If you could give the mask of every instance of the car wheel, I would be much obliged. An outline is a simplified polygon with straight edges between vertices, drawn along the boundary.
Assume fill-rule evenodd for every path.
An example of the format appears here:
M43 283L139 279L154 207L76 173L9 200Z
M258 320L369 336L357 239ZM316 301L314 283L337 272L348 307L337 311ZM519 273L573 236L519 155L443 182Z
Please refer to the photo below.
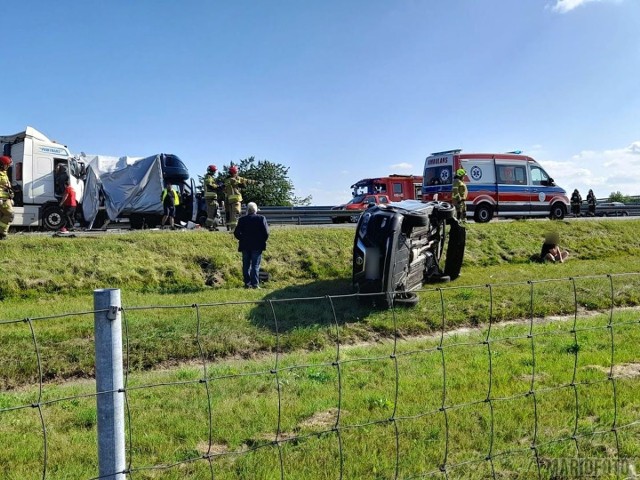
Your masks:
M447 220L455 217L455 208L451 204L444 202L440 202L434 210L435 215L437 219L443 220Z
M449 239L447 249L447 254L445 262L444 274L452 280L454 280L459 277L463 261L466 242L466 229L458 224L456 221L451 226L449 233Z
M492 219L493 215L493 210L491 206L487 203L483 203L476 206L474 213L474 220L478 223L484 223L488 222Z
M557 220L561 220L565 217L566 211L565 207L562 203L558 202L557 202L552 205L550 213L550 218L553 219Z
M50 205L44 209L42 217L43 226L48 230L54 231L59 229L63 223L63 211L59 206L55 205Z
M624 211L620 214L623 216L628 216L628 212L626 211Z
M355 215L351 215L349 218L349 222L352 223L357 223L359 219L360 215L361 214L357 214Z
M394 294L393 303L394 306L405 307L413 307L417 305L419 301L418 295L414 292L404 292L400 293Z

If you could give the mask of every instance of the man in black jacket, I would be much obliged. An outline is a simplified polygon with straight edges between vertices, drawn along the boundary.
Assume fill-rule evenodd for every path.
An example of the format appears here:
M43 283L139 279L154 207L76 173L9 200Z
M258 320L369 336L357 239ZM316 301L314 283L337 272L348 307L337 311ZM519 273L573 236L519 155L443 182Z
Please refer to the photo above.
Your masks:
M234 235L239 241L239 246L238 251L242 253L243 265L243 277L245 288L259 288L259 275L262 252L266 249L266 243L269 236L269 228L265 217L261 215L257 214L258 208L254 202L247 203L247 214L239 219L236 227L234 231Z

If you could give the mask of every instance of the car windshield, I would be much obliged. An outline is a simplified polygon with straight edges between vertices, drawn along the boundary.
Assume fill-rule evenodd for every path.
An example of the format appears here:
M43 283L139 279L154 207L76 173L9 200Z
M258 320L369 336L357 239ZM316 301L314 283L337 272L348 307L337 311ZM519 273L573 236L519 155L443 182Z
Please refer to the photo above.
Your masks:
M348 204L355 204L362 203L365 197L365 195L357 195L348 202Z

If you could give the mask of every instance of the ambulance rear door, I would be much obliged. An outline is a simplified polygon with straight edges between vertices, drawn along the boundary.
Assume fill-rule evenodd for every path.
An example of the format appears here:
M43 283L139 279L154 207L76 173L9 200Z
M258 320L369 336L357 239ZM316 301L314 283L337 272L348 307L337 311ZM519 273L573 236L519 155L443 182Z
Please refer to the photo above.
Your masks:
M438 195L438 200L445 201L450 201L453 178L453 170L455 153L443 153L441 154L433 154L425 159L425 166L423 176L422 197L423 201L429 201L434 199L434 195Z

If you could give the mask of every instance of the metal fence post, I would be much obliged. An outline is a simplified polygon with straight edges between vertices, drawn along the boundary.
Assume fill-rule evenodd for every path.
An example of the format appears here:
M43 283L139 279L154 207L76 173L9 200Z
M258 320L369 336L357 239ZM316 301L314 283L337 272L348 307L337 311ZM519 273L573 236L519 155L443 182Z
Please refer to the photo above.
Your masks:
M99 477L111 480L123 480L127 477L124 472L126 468L125 448L124 396L122 338L120 289L99 289L94 291L95 362L97 401L98 453Z

